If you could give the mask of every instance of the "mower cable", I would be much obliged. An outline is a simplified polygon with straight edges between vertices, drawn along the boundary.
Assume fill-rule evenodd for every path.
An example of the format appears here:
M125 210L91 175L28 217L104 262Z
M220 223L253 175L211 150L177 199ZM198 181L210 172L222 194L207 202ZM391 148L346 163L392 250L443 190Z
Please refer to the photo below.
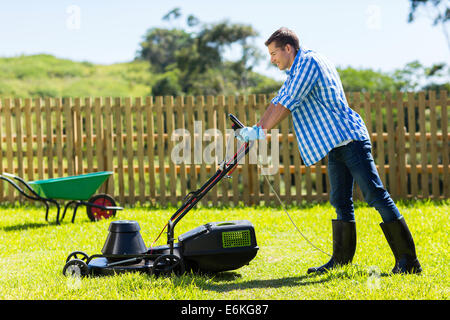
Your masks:
M268 179L266 175L264 175L264 177L269 185L272 191L276 196L279 202L283 208L289 219L295 228L298 232L312 247L328 256L329 256L331 257L332 256L328 253L319 248L310 241L300 230L295 223L291 217L284 204L277 193Z

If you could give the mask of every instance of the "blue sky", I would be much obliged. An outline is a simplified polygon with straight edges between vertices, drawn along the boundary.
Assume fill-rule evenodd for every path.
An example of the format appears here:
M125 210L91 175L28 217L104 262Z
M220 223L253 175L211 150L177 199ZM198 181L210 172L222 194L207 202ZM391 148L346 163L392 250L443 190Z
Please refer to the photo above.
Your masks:
M353 0L343 1L321 0L310 1L302 0L229 0L223 1L207 0L150 0L144 1L84 0L32 1L17 0L0 3L0 57L8 57L26 54L47 53L62 58L104 64L129 61L133 59L145 32L152 27L171 27L167 22L162 21L162 17L173 8L180 7L184 15L192 14L207 24L227 19L232 22L250 24L260 33L255 42L266 57L255 70L276 78L284 76L276 68L268 66L268 57L264 42L276 28L285 26L295 31L303 45L322 53L337 65L343 67L370 68L383 71L393 71L416 59L428 66L434 63L450 61L450 52L440 27L433 27L426 14L422 14L414 24L406 23L410 3L406 0Z

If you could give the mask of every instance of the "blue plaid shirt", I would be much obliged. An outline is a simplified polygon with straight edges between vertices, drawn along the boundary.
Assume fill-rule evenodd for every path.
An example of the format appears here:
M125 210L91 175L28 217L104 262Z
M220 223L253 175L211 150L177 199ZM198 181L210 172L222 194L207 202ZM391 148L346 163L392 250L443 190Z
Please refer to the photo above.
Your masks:
M370 138L365 124L360 115L351 109L348 105L340 78L333 64L324 57L313 51L305 48L300 48L291 67L287 73L288 77L275 97L270 101L275 105L279 103L291 111L294 127L301 156L305 165L310 166L323 158L337 145L348 140L364 140Z

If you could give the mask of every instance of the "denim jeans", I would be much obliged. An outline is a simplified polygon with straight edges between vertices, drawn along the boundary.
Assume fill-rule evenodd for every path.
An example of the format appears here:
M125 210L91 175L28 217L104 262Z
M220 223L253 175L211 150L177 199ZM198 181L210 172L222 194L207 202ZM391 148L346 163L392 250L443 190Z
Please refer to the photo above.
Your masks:
M371 144L369 140L362 141L353 141L344 146L335 148L328 153L328 172L331 189L330 192L330 202L336 210L338 220L349 221L355 221L353 201L353 184L355 180L362 192L365 200L371 207L375 207L380 214L383 222L387 222L400 219L401 215L397 207L384 187L377 171L371 151Z

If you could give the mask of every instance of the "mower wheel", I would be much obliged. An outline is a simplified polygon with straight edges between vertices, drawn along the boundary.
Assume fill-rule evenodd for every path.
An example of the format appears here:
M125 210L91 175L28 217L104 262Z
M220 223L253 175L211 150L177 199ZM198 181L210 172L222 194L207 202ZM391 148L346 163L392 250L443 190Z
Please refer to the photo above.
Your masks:
M87 263L89 256L85 253L81 251L75 251L68 255L68 256L66 260L66 264L69 260L76 259L81 260Z
M175 255L169 254L165 254L167 255L162 255L156 258L153 264L152 273L156 275L169 275L172 273L178 276L182 275L185 271L185 266L183 260L179 257Z
M97 221L103 219L107 219L111 217L116 215L116 210L110 209L112 210L106 210L88 205L86 208L88 217L92 221ZM107 194L97 194L90 198L88 202L94 204L99 205L105 207L115 207L116 205L114 198Z
M66 276L79 277L83 277L88 275L89 271L88 265L83 261L79 259L73 259L68 261L65 265L63 269L63 275Z

